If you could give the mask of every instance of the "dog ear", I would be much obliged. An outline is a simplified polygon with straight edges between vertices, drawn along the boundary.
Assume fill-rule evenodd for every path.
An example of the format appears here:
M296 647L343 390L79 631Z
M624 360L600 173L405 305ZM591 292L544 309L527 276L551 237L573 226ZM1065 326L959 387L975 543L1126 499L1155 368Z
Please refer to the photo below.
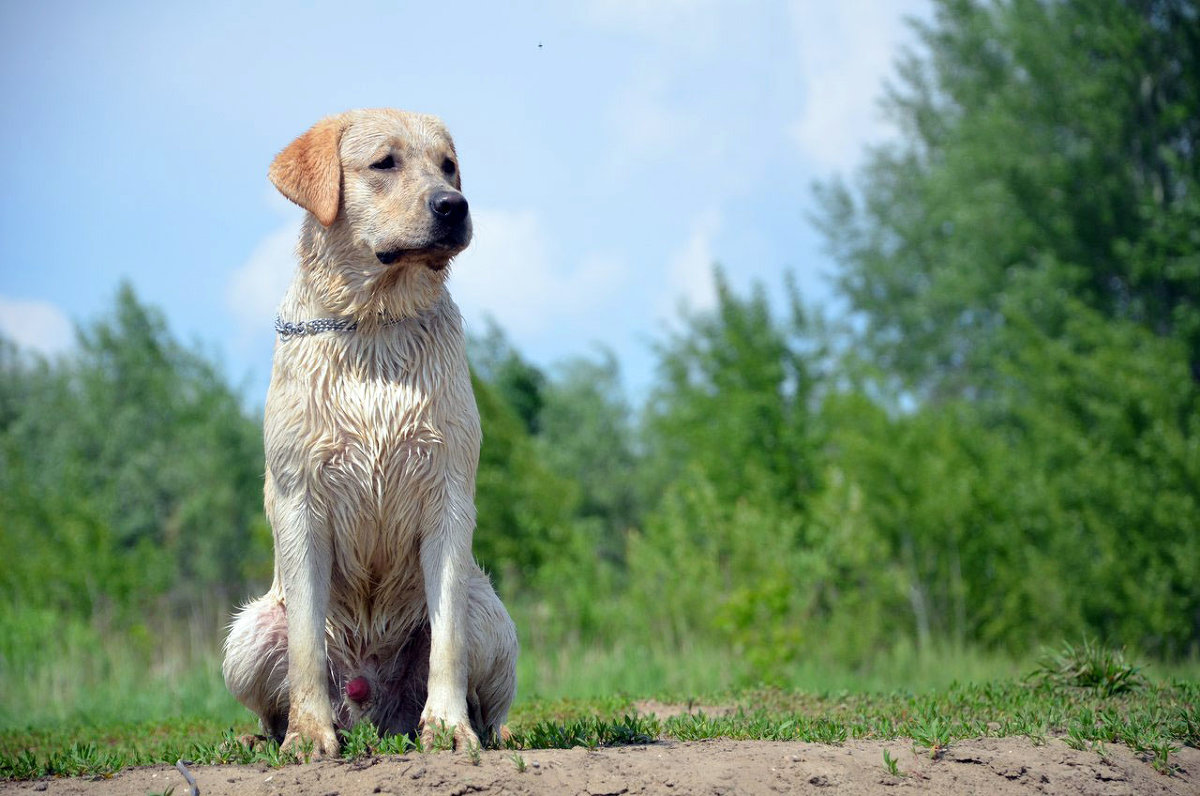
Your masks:
M345 125L337 117L331 117L320 121L284 149L274 160L269 169L269 179L285 197L312 213L324 227L331 226L337 218L341 192L342 173L339 151L340 139Z

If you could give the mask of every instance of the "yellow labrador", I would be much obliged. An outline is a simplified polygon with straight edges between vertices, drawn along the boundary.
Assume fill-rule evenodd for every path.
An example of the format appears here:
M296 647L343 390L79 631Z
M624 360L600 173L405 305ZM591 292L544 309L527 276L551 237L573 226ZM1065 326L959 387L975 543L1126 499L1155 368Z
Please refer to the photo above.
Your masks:
M472 556L475 478L481 435L465 354L461 315L445 288L448 264L471 240L471 223L452 140L437 118L393 110L359 110L323 119L278 155L268 173L279 191L308 211L298 245L299 268L279 310L272 377L265 410L266 510L275 538L275 574L271 589L236 614L225 646L224 677L231 692L261 718L263 731L291 748L311 742L316 756L338 753L336 730L367 716L384 732L419 733L430 744L437 729L451 730L458 747L496 742L515 691L516 634L511 619Z

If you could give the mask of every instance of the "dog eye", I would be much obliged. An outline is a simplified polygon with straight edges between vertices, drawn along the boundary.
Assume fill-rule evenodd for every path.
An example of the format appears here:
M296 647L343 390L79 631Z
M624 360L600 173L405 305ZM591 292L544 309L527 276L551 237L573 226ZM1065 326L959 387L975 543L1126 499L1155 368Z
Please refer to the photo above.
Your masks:
M389 154L383 159L371 164L370 168L377 170L392 170L396 165L393 156Z
M445 175L449 177L453 177L456 171L456 164L449 158L445 158L441 167Z

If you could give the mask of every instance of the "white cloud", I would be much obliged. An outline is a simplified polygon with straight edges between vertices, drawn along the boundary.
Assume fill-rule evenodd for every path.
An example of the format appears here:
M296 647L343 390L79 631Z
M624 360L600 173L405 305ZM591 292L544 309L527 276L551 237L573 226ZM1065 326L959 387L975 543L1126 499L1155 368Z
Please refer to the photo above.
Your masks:
M301 218L297 217L261 240L245 262L231 274L227 291L227 304L241 327L243 335L247 336L271 329L277 307L291 281L296 265L295 248L299 233Z
M0 332L20 346L49 356L66 350L73 342L73 325L62 310L50 302L31 300L18 300L0 296Z
M792 17L804 92L802 112L791 128L792 138L807 158L824 170L847 170L855 164L865 144L878 142L893 133L877 108L885 80L902 45L911 39L903 17L928 9L925 0L881 4L874 0L846 0L836 3L816 3L793 0Z
M470 247L454 261L450 290L473 326L486 316L492 316L519 344L553 328L573 337L593 331L588 325L603 315L605 304L617 296L627 281L627 271L619 261L598 253L557 261L538 216L530 210L472 209L474 238Z
M713 266L717 259L714 253L713 242L721 227L720 213L710 208L693 220L688 237L669 259L666 272L667 284L659 310L664 318L674 317L681 302L688 311L703 311L714 307L716 298L713 277Z

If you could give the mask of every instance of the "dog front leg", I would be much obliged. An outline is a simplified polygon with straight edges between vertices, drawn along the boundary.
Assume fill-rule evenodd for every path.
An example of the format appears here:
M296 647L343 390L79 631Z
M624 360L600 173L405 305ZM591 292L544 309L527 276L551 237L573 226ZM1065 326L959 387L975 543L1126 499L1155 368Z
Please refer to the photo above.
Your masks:
M313 757L336 756L340 748L334 728L327 673L326 628L332 561L328 529L316 520L306 498L301 493L278 500L276 518L278 554L287 611L289 705L287 734L280 749L303 753L310 742Z
M431 748L440 732L452 732L454 745L460 749L480 747L479 739L471 727L467 709L468 658L466 646L468 633L469 585L471 558L470 547L475 518L474 502L462 495L450 495L443 510L435 513L421 544L421 561L431 633L431 641L427 700L421 716L421 739L425 748Z

